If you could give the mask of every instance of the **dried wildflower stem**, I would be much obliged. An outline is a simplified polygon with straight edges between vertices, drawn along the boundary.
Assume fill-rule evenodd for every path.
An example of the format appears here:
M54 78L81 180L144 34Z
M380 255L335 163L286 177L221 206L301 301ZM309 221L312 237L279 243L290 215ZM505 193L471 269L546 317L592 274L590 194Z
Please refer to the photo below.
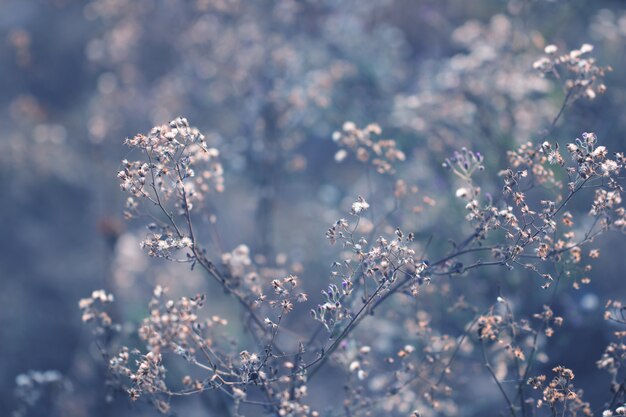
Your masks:
M350 278L354 281L358 283L363 282L364 290L364 297L367 298L367 287L362 266L363 266L363 257L356 268L353 268L347 265L350 270ZM315 330L308 339L305 345L307 348L311 348L318 336L326 327L324 324L320 322ZM358 228L361 219L358 215L355 224L351 231L349 231L348 238L353 248L355 244L354 234ZM371 231L368 241L372 241L371 240L374 234L374 230ZM375 228L382 224L383 219L375 226Z
M548 326L548 322L543 319L540 329L534 332L531 350L528 359L524 373L518 386L518 397L523 398L523 388L530 375L531 369L535 359L538 348L538 339L540 334L544 333L544 332ZM551 309L556 297L562 275L561 271L557 276L549 307ZM525 405L521 399L522 411L524 415L526 414Z
M204 343L202 337L198 333L197 329L193 329L194 333L196 337L192 339L194 340L197 346L198 346L211 367L210 369L215 375L219 372L216 364L212 359L210 354L212 354L215 359L221 363L221 365L226 367L226 365L216 353L212 351L212 349Z
M526 416L525 397L525 392L523 388L524 387L525 379L522 375L522 369L519 355L515 354L516 351L521 351L517 342L518 334L516 330L517 326L509 301L505 301L505 305L508 319L509 319L509 327L512 339L511 347L514 353L515 368L517 372L518 379L517 394L513 402L516 402L518 397L519 397L522 416Z
M374 303L371 308L372 312L389 297L394 294L398 293L405 285L411 282L415 278L411 275L407 274L407 276L388 291L380 296ZM441 259L432 264L429 268L440 265L456 257L464 254L473 252L494 249L491 247L486 247L482 248L478 248L462 250ZM502 264L500 261L492 263L478 263L473 265L472 268L468 267L466 269L472 269L476 267L488 265L498 265ZM455 273L450 271L443 273L431 273L434 275L441 275L443 276Z
M282 311L278 318L276 323L272 326L273 330L270 340L265 349L266 353L264 358L257 368L257 372L261 370L267 363L267 362L272 355L272 348L274 345L276 337L278 333L283 316L283 312Z
M151 175L151 186L154 192L156 201L154 202L166 216L171 224L174 228L179 238L185 237L184 236L178 227L172 215L165 207L160 198L160 195L156 187L156 180L154 172L154 165L152 157L152 150L148 150L150 151L146 151L151 169L149 170Z
M198 248L194 232L185 188L182 174L180 170L180 163L177 159L175 165L181 189L181 194L183 199L184 215L188 225L189 236L192 241L191 249L195 258L200 264L224 289L227 293L235 297L239 303L247 312L254 322L260 329L264 329L264 324L252 308L240 294L228 286L226 280L217 269L212 262L208 260ZM182 236L171 215L168 214L168 217L180 236ZM158 199L158 193L154 184L154 173L152 184ZM167 213L161 203L157 200L163 211Z
M250 405L260 406L265 407L271 407L275 405L273 403L257 401L253 400L241 399L236 398L235 395L222 386L216 387L223 393L232 399L237 401L243 404ZM186 391L179 391L161 390L160 392L166 395L174 397L179 396L188 396L207 391L206 387L202 389L197 389Z
M610 403L609 408L613 408L615 406L620 395L626 393L626 376L625 376L621 383L620 383L613 396Z
M578 187L571 191L567 197L566 198L552 214L548 215L548 218L554 218L567 204L574 196L577 192L581 190L590 179L592 177L588 177L583 180L583 181ZM533 236L533 237L537 235L537 233ZM544 229L545 231L545 227L544 225Z
M328 358L345 338L347 337L363 318L362 313L370 306L372 302L378 295L384 286L384 283L379 285L373 293L361 307L355 316L354 315L339 336L335 340L328 349L324 349L319 357L312 362L306 365L304 369L308 369L314 366L317 366L308 373L309 379L312 378L328 359Z
M452 254L445 257L431 264L431 268L441 265L445 263L450 260L462 255L469 253L486 251L490 251L497 248L497 246L487 246L483 247L473 248L458 250Z
M557 114L552 121L550 127L547 132L544 136L544 140L553 132L556 127L556 125L564 113L567 106L572 95L574 90L570 89L566 94L564 98L561 106Z
M473 319L459 338L454 350L443 370L440 374L435 384L435 388L442 383L446 375L457 356L459 352L462 345L478 321L480 315L475 315Z
M438 388L443 381L450 370L450 368L457 357L462 345L467 338L479 319L480 315L475 315L474 317L465 330L459 337L454 349L450 357L444 366L437 379L435 382L430 381L419 372L415 375L403 383L400 387L395 390L397 395L402 390L406 388L416 381L421 379L428 383L430 389L433 390Z
M547 326L547 322L545 320L542 325L540 330L534 332L531 350L528 358L528 362L525 369L524 373L518 385L518 392L516 398L520 397L520 402L523 416L527 415L526 414L526 409L524 401L524 385L528 379L530 374L531 369L534 362L538 347L538 340L539 334L543 332Z
M504 389L504 388L498 379L496 374L487 357L484 345L484 342L481 338L481 351L484 363L485 366L491 375L498 388L506 401L512 416L516 417L516 413L515 408L509 397Z

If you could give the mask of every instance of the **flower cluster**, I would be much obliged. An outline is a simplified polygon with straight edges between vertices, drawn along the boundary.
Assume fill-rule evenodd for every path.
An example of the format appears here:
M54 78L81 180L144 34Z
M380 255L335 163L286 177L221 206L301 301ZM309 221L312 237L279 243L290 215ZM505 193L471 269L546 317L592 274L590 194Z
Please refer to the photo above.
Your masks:
M131 387L126 389L131 400L135 401L145 394L157 394L166 393L168 389L165 382L166 369L163 365L162 361L162 357L160 353L155 353L151 351L144 355L140 355L134 362L134 368L130 363L131 354L126 347L109 361L109 369L114 373L128 378L131 382ZM167 407L160 407L163 412L169 411ZM137 354L137 350L131 353Z
M102 290L96 290L92 292L91 296L80 300L78 304L82 314L82 320L84 323L95 321L98 328L106 329L110 328L114 325L112 320L108 313L101 310L101 307L114 301L113 295Z
M572 382L574 378L574 374L570 369L560 366L558 366L552 369L555 375L550 382L546 384L546 375L541 375L529 379L528 384L532 386L534 390L542 390L542 398L537 400L536 403L538 408L547 407L551 409L554 416L558 411L559 415L572 417L581 416L592 416L593 414L589 403L582 401L582 391L575 388Z
M150 303L150 315L143 322L138 331L140 338L144 340L151 351L157 353L164 349L176 352L179 348L188 349L192 355L199 344L206 343L198 335L198 331L211 326L214 322L220 322L220 319L200 322L197 312L204 304L205 296L201 295L191 298L184 297L177 301L170 300L164 301L163 297L166 292L164 288L157 286L154 291L154 296Z
M555 325L561 327L564 321L563 317L556 316L553 311L549 306L545 305L543 307L543 311L532 316L542 321L543 323L544 334L548 337L552 337L554 334L554 330L553 326Z
M206 299L202 294L192 298L183 297L177 301L164 299L167 289L158 285L154 290L152 299L149 306L150 314L143 322L138 330L139 337L145 342L148 351L144 354L137 350L125 347L109 361L109 368L113 375L125 378L130 384L126 389L131 399L136 400L146 394L162 413L169 412L169 404L162 399L169 396L218 388L223 383L222 376L229 375L233 372L221 356L216 356L214 350L219 343L211 336L229 323L217 315L204 320L198 314ZM179 390L171 390L166 383L167 369L164 364L162 356L167 353L178 355L188 362L210 372L212 377L200 380L194 380L189 376L185 376L182 381L183 387ZM132 357L136 357L133 364Z
M492 254L501 264L511 267L518 265L536 272L544 281L544 288L550 286L554 276L540 272L535 263L529 261L535 257L543 261L548 259L565 260L568 267L564 274L569 277L576 277L575 272L584 274L591 269L590 265L579 265L582 259L581 245L591 242L595 236L610 228L624 229L624 209L621 205L621 193L620 176L624 168L624 155L616 152L611 159L605 146L598 146L596 135L592 133L584 133L581 138L565 147L571 158L562 155L560 145L545 141L538 147L529 142L508 153L510 168L499 172L504 182L503 191L504 201L488 200L483 204L476 198L479 188L473 184L471 175L476 166L480 166L480 160L468 151L458 153L444 164L454 169L455 174L466 181L471 192L464 188L459 189L457 195L468 199L466 206L468 213L467 218L475 228L474 239L485 241L497 230L504 233L506 243L492 247ZM581 235L570 229L573 225L572 214L564 208L576 194L584 193L586 189L594 189L595 196L590 212L594 219L591 227ZM536 201L536 197L530 198L529 190L543 190L538 205L533 207L528 201ZM599 251L591 251L589 258L597 258ZM585 277L580 281L586 284L589 280ZM565 184L561 180L564 176L568 180Z
M617 331L613 333L617 340L610 342L606 347L602 356L596 363L599 369L604 370L610 374L611 378L611 390L616 397L626 395L626 387L623 381L624 377L623 370L626 365L626 345L625 341L626 335L626 331ZM622 324L626 324L626 309L620 301L609 300L606 304L605 319L613 321Z
M274 294L278 297L277 299L268 301L270 306L281 310L281 316L292 311L294 307L294 302L298 302L301 303L307 301L308 297L306 293L296 291L298 284L298 277L294 275L290 275L282 279L274 279L271 283ZM266 297L261 295L260 299L264 299ZM274 325L270 320L269 325Z
M148 235L141 243L141 247L151 256L161 258L173 259L174 254L178 251L187 248L191 248L193 244L192 240L187 236L179 238L169 229L165 228L159 233L153 233Z
M122 160L122 169L118 174L121 189L131 195L127 204L127 216L142 214L137 209L136 198L145 198L160 206L171 200L180 215L193 209L193 205L203 201L206 194L212 191L222 192L224 188L223 169L219 159L219 151L207 145L204 135L195 128L190 127L187 119L179 117L168 124L154 127L148 135L139 134L132 138L126 140L125 144L131 148L140 150L146 159L133 161Z
M382 174L395 173L395 163L405 161L406 155L397 146L396 141L391 139L384 139L378 140L374 137L382 134L381 127L375 124L371 124L360 130L353 122L345 122L341 131L335 131L332 136L333 141L337 143L342 148L335 155L335 160L339 162L343 161L346 157L349 151L355 154L356 158L361 162L366 163L371 163L378 173Z
M559 55L557 46L553 45L549 45L544 48L545 55L533 63L533 68L544 74L549 74L553 76L563 84L566 94L574 100L583 97L590 99L595 99L598 94L602 94L606 91L606 87L603 82L604 77L607 71L611 71L611 67L601 67L596 64L595 58L587 56L594 50L593 45L588 44L584 44L578 49L572 50L566 54Z

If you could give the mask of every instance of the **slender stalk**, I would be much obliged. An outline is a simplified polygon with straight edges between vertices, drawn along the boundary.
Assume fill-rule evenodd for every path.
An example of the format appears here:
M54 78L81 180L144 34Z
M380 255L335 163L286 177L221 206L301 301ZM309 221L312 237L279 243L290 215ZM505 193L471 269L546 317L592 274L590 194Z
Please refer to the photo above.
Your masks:
M509 397L497 377L487 357L485 349L483 340L481 338L481 351L484 362L484 366L486 367L504 398L508 406L511 413L512 417L516 417L516 413L515 408Z

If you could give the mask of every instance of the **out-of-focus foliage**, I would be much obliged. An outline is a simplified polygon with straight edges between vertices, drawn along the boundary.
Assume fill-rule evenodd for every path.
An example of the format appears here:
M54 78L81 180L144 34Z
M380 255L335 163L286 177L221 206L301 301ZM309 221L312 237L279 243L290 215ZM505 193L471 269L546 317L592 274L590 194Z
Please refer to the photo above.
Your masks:
M617 196L609 181L622 179L612 164L625 149L626 6L621 1L461 0L294 1L174 0L2 0L0 4L0 232L3 237L0 277L0 415L84 416L151 415L172 410L180 415L227 415L238 400L262 400L237 388L211 390L201 395L148 398L163 376L155 351L163 348L170 379L189 388L202 374L187 375L190 352L173 348L169 341L184 344L164 322L141 321L155 311L210 322L206 336L238 360L239 372L223 378L253 378L267 363L318 373L293 383L289 408L307 404L322 415L362 415L370 397L386 392L373 415L465 415L551 413L620 412L624 394L623 357L621 303L626 294L622 282L624 237L612 230L579 251L570 245L590 241L600 229L620 229ZM284 361L250 351L260 331L247 328L255 314L273 329L278 317L267 312L281 313L275 343L299 352L294 335L312 337L311 350ZM194 237L162 225L165 214L137 202L157 189L142 192L156 166L165 179L154 182L167 197L171 214L194 217ZM416 279L391 297L396 284L382 253L392 253ZM376 309L343 338L342 329L366 299L385 279L391 279L372 300ZM135 387L130 401L124 376L135 370L134 348L150 378ZM351 268L360 262L372 267L372 282L354 278ZM241 306L265 293L271 297L249 310ZM317 356L328 335L333 357ZM264 408L241 404L244 415L259 415ZM95 337L81 324L82 320L99 324ZM195 138L191 149L168 142L186 143L187 133ZM179 202L179 179L190 200ZM155 155L154 137L168 152ZM167 299L190 298L168 308ZM192 151L189 161L170 156ZM510 411L501 389L516 403ZM461 251L467 259L444 259ZM481 257L480 247L498 247ZM525 392L516 388L532 376ZM515 230L514 221L534 230ZM501 244L508 231L514 244ZM157 341L150 332L167 335Z

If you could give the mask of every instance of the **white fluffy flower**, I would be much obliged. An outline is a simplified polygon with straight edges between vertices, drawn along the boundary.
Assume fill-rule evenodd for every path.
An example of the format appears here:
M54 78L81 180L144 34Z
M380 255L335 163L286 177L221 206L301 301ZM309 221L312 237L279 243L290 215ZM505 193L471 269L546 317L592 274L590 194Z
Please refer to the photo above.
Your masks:
M357 200L357 201L352 204L351 209L352 214L358 214L368 209L369 205L363 197L359 196Z

